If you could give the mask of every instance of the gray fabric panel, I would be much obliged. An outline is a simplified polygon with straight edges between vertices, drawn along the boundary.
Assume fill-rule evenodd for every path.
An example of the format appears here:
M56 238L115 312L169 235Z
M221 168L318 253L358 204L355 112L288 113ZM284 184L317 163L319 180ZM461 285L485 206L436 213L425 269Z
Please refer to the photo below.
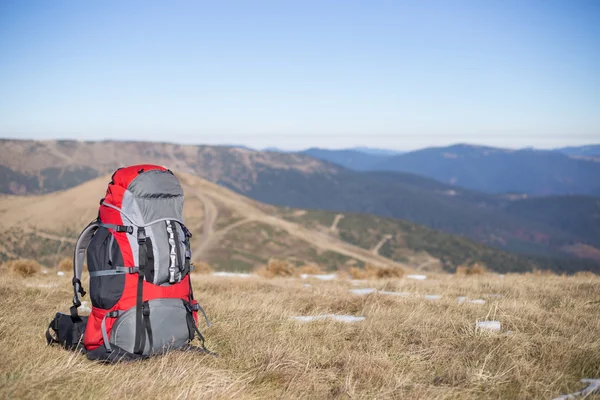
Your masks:
M143 219L147 223L154 221L164 219L168 219L183 220L182 212L183 210L183 196L168 198L136 198L136 202L138 203Z
M179 348L188 343L189 335L186 318L187 312L182 299L158 299L149 301L150 311L150 320L153 336L153 352L158 353L163 351L167 348ZM125 350L133 353L135 338L135 307L123 313L117 320L113 326L110 339L110 343L120 347ZM145 346L143 354L149 354L149 340L146 336ZM147 334L145 330L143 334Z
M121 212L134 224L138 226L146 226L159 220L172 219L183 221L183 195L175 197L165 198L136 197L130 190L126 190L123 196Z
M138 229L136 225L143 225L143 221L141 218L141 214L133 196L129 191L125 191L123 196L122 207L123 205L121 215L125 217L125 218L122 218L124 223L126 218L131 218L134 221L130 221L134 224L132 234L126 234L132 251L133 260L135 265L139 265L139 246L137 242L137 233ZM141 222L139 224L135 221Z
M189 337L189 333L187 323L187 311L181 299L157 299L149 302L150 306L150 319L152 328L154 345L154 352L161 352L165 347L179 348L188 343Z
M177 178L171 173L167 171L153 170L141 174L134 178L127 188L137 197L156 198L183 196L183 190Z
M160 285L168 281L169 251L169 246L166 228L166 221L162 221L153 225L152 226L154 257L155 261L154 272L154 284Z

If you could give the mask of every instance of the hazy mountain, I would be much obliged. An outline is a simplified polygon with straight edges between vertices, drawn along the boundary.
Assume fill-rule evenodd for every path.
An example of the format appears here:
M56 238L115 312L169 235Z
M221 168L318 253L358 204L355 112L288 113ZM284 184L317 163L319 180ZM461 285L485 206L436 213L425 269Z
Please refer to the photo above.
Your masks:
M409 172L433 178L440 181L467 188L492 193L525 193L533 195L580 194L600 196L600 163L584 159L575 158L559 152L527 149L521 150L510 150L488 147L465 145L456 145L448 147L424 149L392 157L373 167L378 170Z
M587 145L583 146L567 147L556 149L555 151L561 152L568 155L579 157L587 157L600 158L600 145Z
M361 149L352 149L332 150L316 148L311 148L301 152L301 153L318 159L336 164L357 171L365 171L374 170L385 161L391 158L398 153L391 153L384 151L375 151L367 152Z

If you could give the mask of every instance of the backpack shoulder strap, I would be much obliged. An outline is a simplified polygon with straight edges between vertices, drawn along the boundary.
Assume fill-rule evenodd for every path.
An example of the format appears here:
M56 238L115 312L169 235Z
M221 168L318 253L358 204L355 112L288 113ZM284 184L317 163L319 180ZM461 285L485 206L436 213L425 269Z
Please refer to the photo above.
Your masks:
M96 219L89 224L81 233L78 238L75 246L73 264L74 273L72 281L74 290L73 305L70 309L72 316L77 317L77 309L81 304L81 297L85 295L86 293L82 287L81 280L82 273L83 271L84 259L87 248L94 234L101 225L100 221Z

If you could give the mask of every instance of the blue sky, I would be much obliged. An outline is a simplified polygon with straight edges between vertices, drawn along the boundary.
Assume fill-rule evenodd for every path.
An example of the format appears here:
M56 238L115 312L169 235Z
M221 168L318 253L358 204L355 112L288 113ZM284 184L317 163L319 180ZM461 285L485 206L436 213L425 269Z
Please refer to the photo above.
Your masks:
M5 1L0 2L0 133L2 137L153 140L186 143L231 143L260 148L270 146L293 149L315 146L333 148L363 146L408 149L462 142L509 147L550 147L600 142L600 0L535 1L251 1Z

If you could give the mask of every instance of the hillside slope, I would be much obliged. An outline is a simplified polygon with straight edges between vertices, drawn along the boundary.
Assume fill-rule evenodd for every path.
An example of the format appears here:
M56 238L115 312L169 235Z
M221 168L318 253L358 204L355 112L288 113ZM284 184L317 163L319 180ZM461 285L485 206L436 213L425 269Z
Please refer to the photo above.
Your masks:
M120 166L144 162L166 165L170 168L199 176L243 195L268 204L306 209L322 209L337 212L355 212L402 219L468 238L509 251L540 256L557 256L598 258L598 244L595 240L600 221L583 212L573 213L568 209L581 209L581 202L594 202L593 198L560 200L559 207L540 207L535 215L519 211L518 203L522 201L525 207L529 200L517 195L492 195L466 189L408 173L388 172L357 172L300 154L262 152L241 148L221 146L197 146L142 142L117 142L35 141L3 140L0 147L0 159L4 165L0 177L0 188L9 193L29 193L50 192L60 188L72 187L94 176L110 173ZM567 213L571 218L569 225L561 222ZM589 203L584 209L594 209ZM572 251L584 247L586 251Z
M546 263L506 253L463 238L438 232L409 222L382 218L369 215L348 214L341 217L331 229L336 213L279 208L259 203L191 174L176 172L182 183L186 196L184 211L185 222L194 235L192 242L195 261L207 261L218 269L237 270L248 270L265 263L272 257L286 259L298 265L314 263L325 269L342 269L351 266L361 266L367 263L397 265L409 270L451 270L464 263L481 262L500 272L528 270L547 267ZM68 190L37 196L0 196L0 218L2 230L0 258L34 257L49 265L55 265L60 258L70 256L74 242L81 229L96 216L99 199L104 195L109 176L103 176ZM577 265L574 269L594 269L585 263Z

